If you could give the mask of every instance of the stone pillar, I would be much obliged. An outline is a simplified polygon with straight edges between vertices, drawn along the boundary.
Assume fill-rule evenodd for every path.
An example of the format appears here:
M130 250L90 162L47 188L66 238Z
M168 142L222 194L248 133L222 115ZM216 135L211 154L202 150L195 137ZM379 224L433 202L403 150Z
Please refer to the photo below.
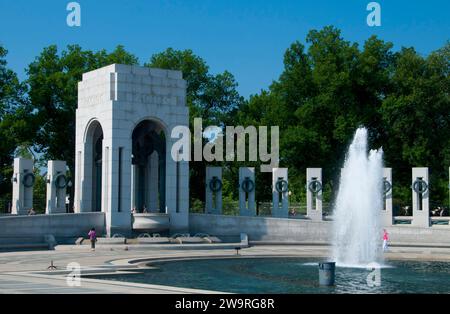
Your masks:
M424 167L419 168L412 168L412 180L413 218L412 225L419 227L430 227L429 199L429 187L428 189L429 179L428 168Z
M138 186L137 183L137 166L132 164L131 167L131 210L135 209L137 213L138 211L138 210L136 202L136 196L137 192L136 187Z
M307 168L306 184L307 194L307 217L314 221L319 221L323 220L322 211L322 190L323 186L322 181L322 168Z
M21 215L27 215L28 213L29 209L33 207L33 187L35 179L33 172L33 160L21 158L15 158L14 161L13 187L12 210L11 209L12 214Z
M273 199L272 216L282 218L288 218L288 210L289 204L288 195L289 191L288 180L288 168L273 168L272 189L273 195Z
M173 235L173 233L184 233L189 232L189 161L187 160L180 159L178 154L177 157L173 163L174 168L177 179L175 183L175 193L173 193L175 197L174 199L175 203L173 210L169 211L171 227L170 231ZM182 125L188 125L188 121L187 116ZM172 139L171 146L178 139ZM169 155L171 149L167 149Z
M129 143L122 142L121 146L119 140L115 138L106 130L103 142L102 179L102 202L101 206L102 210L105 214L106 228L106 236L111 237L117 234L127 237L131 235L131 209L130 186L126 182L131 183L131 148Z
M255 168L251 167L239 167L239 198L240 216L256 216L255 195L255 191L256 187L255 182Z
M384 168L383 171L383 191L384 205L383 203L384 208L382 210L381 217L383 226L391 226L393 223L393 214L392 191L392 168Z
M47 204L46 213L49 214L62 213L66 213L65 203L66 195L66 189L68 182L66 175L66 161L48 161L47 180Z
M206 178L205 185L206 183L205 204L205 213L210 214L214 214L221 215L222 213L222 167L206 167Z
M75 174L74 191L74 213L78 213L82 212L81 191L81 186L82 186L81 182L82 173L81 175L82 170L81 166L82 160L82 154L81 150L76 152L75 161Z
M159 182L159 158L158 154L155 150L149 157L149 187L148 192L149 190L148 201L148 208L150 212L160 212L159 191L158 192Z

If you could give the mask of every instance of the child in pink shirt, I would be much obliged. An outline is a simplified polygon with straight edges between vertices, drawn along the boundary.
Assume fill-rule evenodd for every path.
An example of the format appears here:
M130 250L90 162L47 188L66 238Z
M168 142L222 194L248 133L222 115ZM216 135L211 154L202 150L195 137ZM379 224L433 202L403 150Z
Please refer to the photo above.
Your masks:
M388 234L386 230L387 229L383 229L383 251L386 251L388 248L388 241L389 239Z
M89 237L91 244L91 251L95 251L96 234L95 228L93 228L89 231L88 236Z

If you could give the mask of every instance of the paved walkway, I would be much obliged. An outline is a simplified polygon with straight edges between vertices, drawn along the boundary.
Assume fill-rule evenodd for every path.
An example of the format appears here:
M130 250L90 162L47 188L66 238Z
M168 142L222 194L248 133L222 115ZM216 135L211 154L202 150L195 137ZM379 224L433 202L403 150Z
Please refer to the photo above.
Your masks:
M82 273L103 273L108 272L141 270L145 263L129 263L130 260L137 260L195 258L219 258L235 256L236 251L232 249L188 249L182 249L142 248L137 247L127 251L122 248L92 252L87 247L85 251L78 249L71 251L69 247L64 250L21 252L8 252L0 253L0 293L165 293L212 293L209 291L170 287L158 285L129 283L112 281L82 278L80 287L67 285L66 276L66 266L70 263L78 263L82 268ZM246 257L276 256L317 257L325 257L330 255L329 247L323 246L301 246L297 245L261 246L263 245L242 249L239 254ZM450 261L450 248L429 248L395 247L385 254L387 259L402 259L423 260ZM58 269L51 271L46 270L52 262Z
M211 291L172 287L157 285L131 283L90 279L82 279L79 286L71 286L67 284L66 277L62 276L52 275L18 274L2 274L0 277L0 293L20 293L24 294L28 293L35 294L93 294L97 293L108 294L121 294L125 293L130 294L189 294L194 293L198 294L207 293L211 293Z

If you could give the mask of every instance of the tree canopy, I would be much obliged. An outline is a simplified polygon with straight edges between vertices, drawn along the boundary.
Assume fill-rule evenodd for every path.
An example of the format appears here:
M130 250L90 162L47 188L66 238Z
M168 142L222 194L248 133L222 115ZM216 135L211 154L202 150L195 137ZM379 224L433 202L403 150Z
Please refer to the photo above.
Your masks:
M17 147L22 142L33 140L29 137L29 126L26 119L27 115L30 111L30 107L25 95L26 91L26 85L18 79L17 75L12 70L8 68L6 57L8 52L4 47L0 45L0 197L4 195L9 197L11 193L11 184L10 179L12 175L12 165L14 153Z
M414 48L406 47L393 51L393 44L372 36L361 45L347 41L336 27L328 26L318 30L311 30L303 43L297 40L285 51L283 72L267 89L245 99L238 93L236 80L230 72L211 73L207 62L191 50L177 50L170 48L150 56L145 66L182 71L187 84L187 101L190 111L190 127L195 117L202 117L205 125L280 126L280 166L289 168L292 197L296 202L304 197L305 167L320 167L324 169L324 180L330 200L336 188L339 171L345 157L345 151L356 128L364 124L369 130L371 147L383 147L385 154L385 165L393 168L395 201L400 204L410 203L411 167L428 166L431 172L430 186L433 200L442 204L448 201L448 168L450 164L450 120L449 83L450 43L426 56L417 53ZM44 48L27 69L27 79L22 83L7 65L5 48L0 45L0 148L1 198L9 193L13 158L18 146L30 147L44 158L67 160L72 175L74 170L75 111L77 103L77 83L85 72L113 63L138 64L138 59L120 45L113 52L83 50L79 45L71 45L59 52L55 45ZM259 167L260 162L219 162L224 168L224 176L229 182L224 185L224 194L231 199L237 198L237 183L238 167L243 165ZM204 198L204 170L207 162L191 162L191 199L195 202ZM257 173L257 198L261 201L270 199L270 177Z
M403 48L397 52L392 52L393 44L373 36L366 40L362 47L344 40L339 30L333 27L326 27L321 30L311 30L306 39L307 47L296 41L287 50L284 56L284 70L278 79L265 91L250 98L240 111L241 121L253 124L280 124L280 152L282 166L288 167L293 188L300 195L304 189L305 167L324 167L324 180L335 184L349 142L356 128L363 125L369 128L371 147L383 147L385 154L385 166L393 167L397 201L404 204L410 202L411 167L428 166L432 170L431 186L433 199L442 204L447 202L448 181L450 125L449 78L448 80L450 43L426 57L421 56L412 48Z

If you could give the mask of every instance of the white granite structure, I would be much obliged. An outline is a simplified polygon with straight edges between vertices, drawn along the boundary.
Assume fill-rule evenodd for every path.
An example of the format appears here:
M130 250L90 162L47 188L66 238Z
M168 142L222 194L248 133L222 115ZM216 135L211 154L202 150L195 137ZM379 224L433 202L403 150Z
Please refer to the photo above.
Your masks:
M424 167L417 168L412 168L412 188L413 210L413 216L412 225L419 227L430 227L429 197L429 187L428 189L429 177L428 168ZM423 192L418 192L420 190Z
M381 218L383 226L389 226L393 225L394 221L393 212L392 187L393 187L392 180L392 168L383 168L383 175L384 181L383 183L384 207L381 212Z
M222 167L206 167L205 193L205 213L210 214L214 214L221 215L222 213Z
M180 71L153 69L145 67L114 64L84 74L78 86L78 108L76 112L76 151L75 212L103 211L106 217L106 229L109 236L118 233L125 235L130 233L133 207L138 212L157 211L170 217L170 232L184 232L188 229L189 161L175 161L171 155L171 147L178 139L171 139L171 130L176 126L188 126L189 113L186 104L186 84Z
M47 214L64 213L66 212L65 204L66 196L66 190L68 182L66 175L66 161L61 161L52 160L48 161L47 180L47 201L46 212Z
M21 215L27 215L29 211L33 206L33 187L35 178L33 172L33 160L21 158L14 158L14 172L12 182L13 187L12 208L12 214Z
M307 202L307 217L314 221L320 221L323 219L322 210L322 186L323 188L322 179L322 168L307 168L306 182Z
M255 192L256 188L255 177L255 168L251 167L239 167L239 200L240 216L256 216Z
M288 213L289 201L288 197L289 192L288 179L288 168L273 168L272 177L272 195L273 197L272 214L273 217L284 218L288 218Z

